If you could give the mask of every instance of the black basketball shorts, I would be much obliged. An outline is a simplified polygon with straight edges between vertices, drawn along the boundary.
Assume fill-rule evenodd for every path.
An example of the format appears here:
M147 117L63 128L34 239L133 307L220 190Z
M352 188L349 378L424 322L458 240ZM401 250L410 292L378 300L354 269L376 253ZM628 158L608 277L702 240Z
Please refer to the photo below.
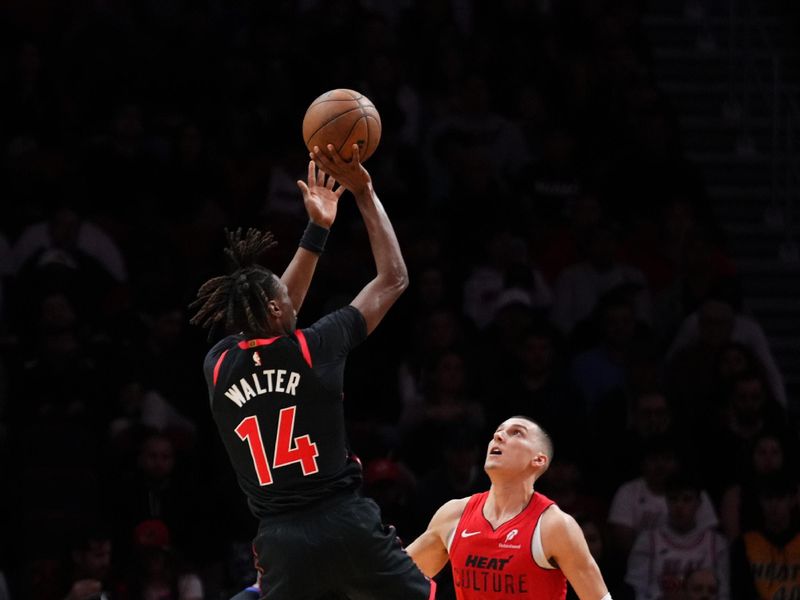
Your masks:
M324 598L344 597L350 600L430 600L434 598L435 583L426 578L403 549L393 529L382 525L378 506L373 500L349 493L311 507L262 519L254 545L258 567L262 572L261 582L262 600L320 600Z

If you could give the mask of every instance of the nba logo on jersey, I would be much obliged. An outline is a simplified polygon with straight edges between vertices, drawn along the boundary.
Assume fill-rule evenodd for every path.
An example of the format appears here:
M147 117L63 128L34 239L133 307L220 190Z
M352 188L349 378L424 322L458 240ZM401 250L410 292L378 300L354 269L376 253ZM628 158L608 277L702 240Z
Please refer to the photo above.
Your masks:
M507 543L513 539L518 533L518 529L513 529L512 531L508 533L505 539L506 544Z
M256 366L262 366L261 360L260 356L258 352L254 352L252 356L253 362L254 362Z

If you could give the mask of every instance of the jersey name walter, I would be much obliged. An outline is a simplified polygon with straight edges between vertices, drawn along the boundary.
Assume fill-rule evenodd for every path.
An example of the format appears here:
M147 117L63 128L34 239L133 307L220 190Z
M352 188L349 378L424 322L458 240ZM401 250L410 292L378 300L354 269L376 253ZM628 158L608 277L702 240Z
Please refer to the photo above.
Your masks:
M240 408L251 399L257 396L276 392L296 396L297 389L300 384L301 377L299 373L282 369L266 369L251 373L250 377L242 377L239 382L231 385L225 392L225 396L233 402Z

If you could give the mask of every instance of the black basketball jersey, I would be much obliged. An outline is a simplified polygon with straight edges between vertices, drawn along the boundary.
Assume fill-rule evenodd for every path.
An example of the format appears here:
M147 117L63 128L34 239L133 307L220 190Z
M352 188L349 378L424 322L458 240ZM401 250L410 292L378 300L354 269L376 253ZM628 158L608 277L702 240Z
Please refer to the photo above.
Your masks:
M213 415L223 442L252 512L258 518L308 505L342 490L357 488L361 481L361 467L348 451L345 432L342 395L326 388L312 367L312 358L302 330L297 330L292 335L262 339L241 334L227 337L212 348L206 359L206 373Z

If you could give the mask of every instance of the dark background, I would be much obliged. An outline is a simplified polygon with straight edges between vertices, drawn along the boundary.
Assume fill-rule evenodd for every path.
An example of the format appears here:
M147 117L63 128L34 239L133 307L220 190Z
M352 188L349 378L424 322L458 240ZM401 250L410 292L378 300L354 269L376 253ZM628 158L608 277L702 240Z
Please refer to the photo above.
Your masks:
M793 202L797 189L791 143L799 147L790 99L798 91L797 11L790 2L741 3L703 2L466 0L213 2L97 0L64 2L37 0L0 3L0 261L2 265L0 395L0 566L14 598L65 598L76 575L74 549L87 537L113 540L106 588L118 597L137 596L141 547L165 551L172 573L193 572L203 580L206 597L226 598L252 579L247 548L255 529L210 420L200 364L208 347L204 332L188 326L188 305L202 281L222 272L223 226L271 228L281 245L266 261L279 274L292 254L306 221L295 179L305 176L307 157L299 129L306 106L328 88L353 88L367 95L381 111L384 137L367 166L396 228L410 269L411 286L380 328L350 359L345 386L351 443L367 467L367 487L406 542L415 538L441 502L488 486L480 470L485 445L498 422L518 412L539 419L554 435L556 463L541 486L571 513L604 529L609 505L618 486L638 475L642 448L665 435L720 508L725 490L742 479L755 438L764 430L779 431L789 466L797 439L800 324ZM346 194L298 326L348 302L371 276L372 260L358 213ZM624 553L608 539L601 562L615 597L623 595ZM639 397L658 395L656 414L637 414ZM153 518L167 524L168 540L148 530L136 526ZM675 337L696 310L702 311L700 331ZM755 400L740 412L735 399L749 391Z

